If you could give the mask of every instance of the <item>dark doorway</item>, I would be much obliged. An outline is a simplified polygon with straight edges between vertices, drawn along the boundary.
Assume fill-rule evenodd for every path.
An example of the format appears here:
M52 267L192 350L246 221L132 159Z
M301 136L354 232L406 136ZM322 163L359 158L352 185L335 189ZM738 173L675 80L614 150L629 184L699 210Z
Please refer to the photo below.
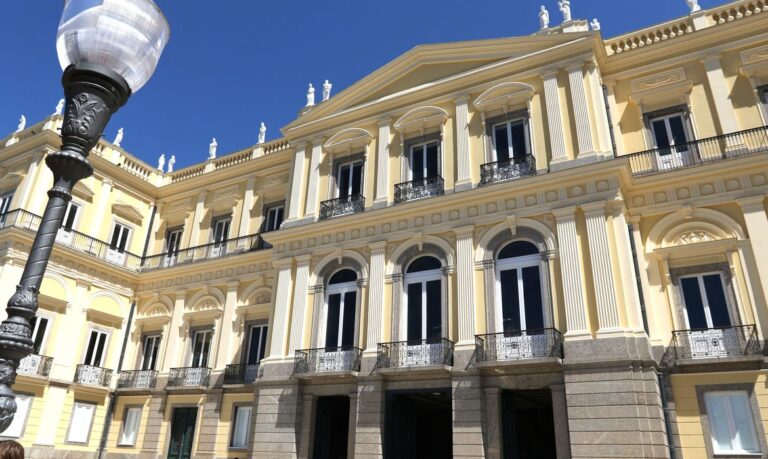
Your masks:
M385 429L386 439L384 453L384 457L390 459L440 459L452 457L452 409L450 392L445 389L412 392L390 391L386 395Z
M349 398L345 396L329 396L317 398L315 420L313 452L312 457L316 459L347 459L349 426L350 402Z
M501 418L503 445L503 458L508 459L556 459L554 424L551 395L550 390L539 390L535 391L502 391Z
M174 408L172 418L171 436L168 454L168 459L191 459L192 455L192 447L198 408L194 407L186 407L182 408Z

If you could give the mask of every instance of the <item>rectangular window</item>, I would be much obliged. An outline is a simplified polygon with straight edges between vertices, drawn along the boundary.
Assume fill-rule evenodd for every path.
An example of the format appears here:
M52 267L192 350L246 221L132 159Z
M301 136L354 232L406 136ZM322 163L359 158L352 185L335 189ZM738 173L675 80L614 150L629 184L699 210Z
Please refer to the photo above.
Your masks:
M267 208L266 212L266 218L264 232L274 231L279 229L283 221L284 217L284 205L275 205Z
M221 216L219 217L215 217L212 222L213 233L212 234L212 243L220 243L224 242L228 239L231 222L231 216Z
M259 364L264 357L265 353L268 327L265 323L264 325L257 325L251 326L249 334L248 350L246 358L246 365L254 365Z
M691 140L687 131L684 113L678 112L670 114L650 118L650 125L655 143L656 148L660 149L659 155L668 155L676 152L687 151L687 147L681 146Z
M13 193L9 193L0 197L0 225L4 224L8 213L10 209L10 205L13 197Z
M48 330L49 324L49 319L41 316L34 316L31 321L30 324L32 328L33 354L39 354L43 351Z
M165 243L165 251L169 256L174 255L178 253L180 249L180 245L183 232L183 228L173 228L175 229L170 229L166 232Z
M125 413L122 430L118 444L118 446L134 446L136 442L138 432L140 423L142 410L141 407L128 407Z
M88 443L91 426L95 411L97 405L89 403L75 402L73 407L69 430L67 437L67 442L76 443Z
M410 170L409 172L411 181L420 181L426 178L431 178L439 176L439 145L437 141L433 141L414 145L410 147Z
M530 153L530 144L526 119L517 119L493 125L492 131L495 160L499 162L506 162L514 160L516 162L524 162Z
M110 242L110 247L120 253L124 253L128 245L129 239L131 233L131 229L127 226L116 222L114 225Z
M681 277L680 280L688 323L690 330L703 330L722 327L729 327L731 324L726 297L724 280L721 273L705 273Z
M83 364L98 367L103 367L103 360L106 353L106 349L108 334L102 331L91 329L89 336L88 344Z
M145 336L143 346L143 353L142 357L141 370L155 370L159 349L161 339L161 335L153 335L149 336Z
M705 403L710 427L710 431L714 454L760 454L760 449L757 438L754 418L750 405L748 393L744 391L736 391L732 392L705 392Z
M17 407L17 410L12 422L8 428L1 434L4 437L20 438L22 436L32 402L34 397L30 395L17 393L15 399Z
M230 444L230 448L247 448L248 432L249 431L252 407L248 406L234 406L234 415L231 439Z
M70 201L66 210L64 218L62 222L62 229L66 231L72 231L75 227L80 210L80 206Z
M191 367L207 367L211 344L212 330L203 330L201 331L196 331L194 334L192 350L192 356Z
M344 163L339 165L337 178L338 190L337 190L339 199L362 194L362 185L363 161L353 161L355 162Z

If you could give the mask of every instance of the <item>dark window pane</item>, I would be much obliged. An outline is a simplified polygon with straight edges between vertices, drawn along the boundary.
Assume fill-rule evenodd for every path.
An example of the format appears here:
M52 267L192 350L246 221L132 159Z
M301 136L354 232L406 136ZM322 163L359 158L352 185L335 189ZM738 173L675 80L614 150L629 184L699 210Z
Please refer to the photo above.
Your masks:
M516 162L520 162L525 160L527 153L527 146L525 136L525 126L523 122L517 123L511 125L513 155Z
M121 232L123 226L116 224L114 227L110 244L113 247L117 247Z
M525 241L515 241L504 247L499 253L498 258L503 259L518 257L537 254L539 253L538 248L532 243Z
M697 278L682 278L681 282L686 309L689 321L689 325L691 330L704 329L709 328L707 323L701 294Z
M494 128L494 136L495 146L497 157L497 161L506 161L510 158L509 151L509 145L507 129L508 124L502 124Z
M423 339L422 334L422 293L421 283L412 283L407 286L407 340L419 340Z
M93 361L93 365L97 366L101 365L105 344L106 336L105 334L99 334L97 341L96 351L95 352Z
M436 339L442 337L442 318L441 295L441 280L435 280L426 282L427 296L427 339Z
M729 317L726 298L721 277L717 274L703 276L703 279L713 325L713 327L727 327L732 325Z
M250 365L258 364L260 360L259 344L261 344L263 329L262 327L253 327L251 332L249 345L249 349L247 359L247 364Z
M354 346L355 315L356 309L356 294L355 290L350 292L346 292L344 298L344 312L342 334L342 346Z
M416 259L408 266L407 273L410 273L426 271L437 269L440 269L442 266L441 262L436 258L428 256L424 256Z
M669 122L672 134L673 140L675 145L680 145L685 143L688 141L685 130L684 125L683 116L679 115L669 118Z
M265 326L260 328L262 329L261 336L261 344L259 353L257 363L261 361L264 357L266 349L268 330L268 328L269 327Z
M439 162L438 151L438 143L430 143L427 147L427 162L426 167L427 173L427 177L435 177L439 175L438 166Z
M412 180L416 181L424 178L424 146L412 147L411 160Z
M70 204L67 215L66 219L63 226L70 231L73 227L74 223L78 210L78 206Z
M127 240L129 235L129 231L125 228L124 228L118 247L117 247L120 252L121 250L121 252L125 250L127 246Z
M339 271L333 275L330 279L328 283L331 284L338 284L343 283L352 282L357 280L357 275L355 271L349 269L345 269Z
M37 329L33 338L33 354L39 354L41 349L48 323L48 319L39 316L35 316L32 320L30 324L33 330L37 324Z
M339 190L339 197L341 198L349 196L349 192L351 169L350 165L340 166L338 182Z
M666 125L665 119L660 119L652 121L652 128L657 148L668 148L671 144L671 140L668 135ZM668 154L671 152L667 151L665 152L660 152L660 154Z
M523 291L525 306L526 330L540 330L544 328L544 322L542 302L540 276L538 265L533 267L527 267L522 269L523 285Z
M335 348L338 346L340 313L341 298L341 294L332 294L328 296L328 309L326 327L326 331L325 348Z
M352 186L351 195L362 194L362 163L357 163L353 167L352 182Z
M91 332L87 349L86 353L85 362L83 362L87 365L93 365L93 356L94 350L97 344L98 334L94 332Z
M512 268L511 270L500 271L501 302L502 302L502 322L504 332L515 331L519 331L521 327L520 318L520 312L517 270Z

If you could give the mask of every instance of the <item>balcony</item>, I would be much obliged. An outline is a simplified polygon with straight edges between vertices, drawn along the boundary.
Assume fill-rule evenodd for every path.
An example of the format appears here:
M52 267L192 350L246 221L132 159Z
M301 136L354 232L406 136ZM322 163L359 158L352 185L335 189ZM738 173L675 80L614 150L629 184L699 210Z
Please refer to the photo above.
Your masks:
M185 367L181 368L170 368L169 377L167 385L169 387L181 388L188 387L206 387L209 383L211 369L206 367Z
M733 363L746 362L753 362L761 364L763 360L763 354L760 341L757 337L756 325L744 325L698 330L688 330L674 331L671 344L664 357L664 363L669 366L692 365L710 365L716 362L729 362Z
M394 202L399 203L411 201L433 196L444 195L444 180L441 176L436 176L402 183L395 185L395 195Z
M107 243L91 237L77 231L62 228L56 236L56 245L63 246L132 271L138 271L142 261L141 257L126 251L121 251L112 247ZM21 209L16 209L0 216L0 229L7 228L16 228L26 232L34 237L40 225L41 217Z
M20 361L17 371L18 374L23 375L34 376L46 378L49 376L53 360L51 357L33 354L31 354Z
M297 350L295 356L294 374L300 377L308 375L327 374L332 374L337 375L345 373L359 372L362 355L362 350L356 347L348 346L336 348L326 348Z
M259 371L259 364L250 365L238 364L234 364L232 365L227 365L224 374L224 385L249 384L254 383L258 377Z
M180 250L176 252L168 252L156 255L145 257L141 265L141 271L149 271L214 259L261 250L264 246L260 234L253 234L232 239L217 243L211 243Z
M377 369L394 369L420 367L449 366L453 364L454 342L444 338L435 338L437 339L418 340L384 343L378 343Z
M81 364L77 365L74 380L75 383L95 386L108 387L110 386L112 375L112 370L105 368Z
M475 339L476 349L475 354L477 367L487 367L510 366L510 363L515 364L523 363L530 364L536 363L543 364L552 363L559 364L563 356L563 336L557 329L515 331L492 334L477 335Z
M524 158L507 160L488 163L481 165L481 175L480 186L484 186L492 184L536 175L536 162L535 158L532 154L528 154Z
M155 387L158 372L154 370L137 370L133 371L123 371L119 373L119 377L117 385L117 389L150 389Z
M363 195L359 194L354 194L348 196L324 201L320 203L320 208L319 219L321 220L346 215L363 212L365 207L365 199Z
M671 147L653 149L628 155L632 173L634 177L644 177L730 159L768 152L768 126L757 128L689 142Z

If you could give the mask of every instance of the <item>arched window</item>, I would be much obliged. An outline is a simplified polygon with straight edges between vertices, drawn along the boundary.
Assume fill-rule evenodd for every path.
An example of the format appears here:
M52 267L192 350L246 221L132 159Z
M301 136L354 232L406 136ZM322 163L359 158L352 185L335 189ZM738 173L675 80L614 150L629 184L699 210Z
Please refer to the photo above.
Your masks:
M407 341L415 341L439 339L443 337L442 290L442 263L437 258L430 256L423 256L416 259L408 266L405 276L405 314L406 320L405 333Z
M343 269L333 274L329 279L326 291L326 305L321 323L324 324L319 341L324 347L333 349L354 346L355 324L358 290L357 281L358 277L356 272L350 269Z
M541 259L538 248L532 243L527 241L515 241L502 248L497 257L496 268L496 302L501 306L496 308L496 330L507 334L516 332L541 330L545 328L542 285L540 268L541 264Z

